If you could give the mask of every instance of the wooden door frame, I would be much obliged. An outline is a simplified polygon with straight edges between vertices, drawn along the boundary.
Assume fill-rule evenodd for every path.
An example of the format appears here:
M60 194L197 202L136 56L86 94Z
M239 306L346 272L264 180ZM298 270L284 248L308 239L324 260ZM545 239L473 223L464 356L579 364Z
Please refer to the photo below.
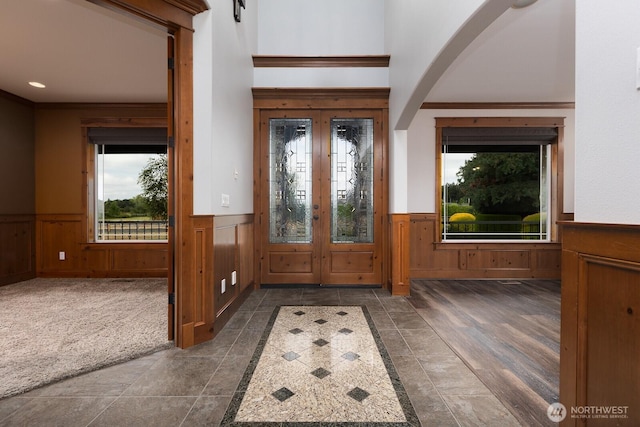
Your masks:
M290 277L295 275L297 284L314 284L319 283L321 267L321 257L317 245L313 243L320 237L320 231L314 224L312 242L298 242L295 251L298 257L304 257L310 255L309 263L299 265L308 266L311 271L292 271L294 266L288 264L287 272L273 272L270 279L277 283L287 283ZM279 110L265 109L260 111L260 122L258 126L260 131L259 141L269 141L270 119L309 119L312 124L312 141L319 140L321 115L318 111L304 110L301 114L300 110L278 109ZM261 248L256 248L261 254L270 253L277 253L285 249L291 243L269 243L269 226L270 220L268 214L270 201L268 197L260 197L261 206L254 206L254 210L260 213L261 220L255 229L255 233L261 233L261 237L255 240L260 242ZM261 179L255 180L258 190L254 192L255 197L261 194L269 194L271 185L269 173L264 171L269 169L269 150L261 144L257 144L261 147L257 151L262 165L253 165L260 171ZM312 186L317 191L313 191L311 204L321 205L319 198L321 194L319 176L315 176ZM321 165L320 152L313 152L311 170L319 170ZM266 276L270 263L261 264L261 271L256 275L262 280ZM272 250L265 249L264 245L269 246Z
M389 139L388 110L389 88L253 88L254 112L254 213L256 219L254 241L255 254L254 261L254 274L256 287L260 287L261 273L262 247L261 241L262 235L262 227L267 227L267 218L263 218L261 206L263 202L260 190L261 182L261 163L263 154L261 144L261 119L262 111L287 109L288 110L379 110L382 114L382 140L384 155L383 167L382 204L382 217L386 219L388 215L389 193L388 153ZM383 226L381 231L382 271L382 286L386 288L390 287L390 279L389 257L390 253L388 228Z
M350 285L361 284L367 286L378 284L383 285L386 279L382 272L385 262L383 255L387 250L383 245L387 228L386 223L387 201L385 189L385 183L389 175L384 173L388 168L388 147L385 143L384 132L385 126L383 118L384 112L380 109L359 109L351 108L338 110L326 109L322 110L322 125L324 130L328 132L322 142L322 149L327 151L322 153L323 164L326 168L323 174L323 195L328 195L331 200L332 181L327 179L332 173L332 166L331 152L333 148L333 140L331 124L332 119L371 119L373 128L372 141L372 147L374 155L372 167L373 205L374 222L373 227L374 241L369 243L357 242L346 244L332 241L331 225L325 221L325 230L323 234L321 275L324 283L335 286L343 284ZM365 271L367 262L372 262L375 268L370 271ZM350 271L339 271L345 268L356 268Z
M170 260L169 272L173 271L174 285L173 335L169 334L177 346L184 348L193 345L194 308L196 304L195 279L191 266L190 252L193 245L193 236L191 218L193 214L193 30L192 19L194 15L209 10L205 0L87 0L93 3L124 13L166 30L175 40L173 83L173 99L169 99L168 105L169 125L169 136L174 138L174 180L173 197L174 203L173 239L170 239L169 251L174 253ZM168 325L171 332L171 303L170 299Z

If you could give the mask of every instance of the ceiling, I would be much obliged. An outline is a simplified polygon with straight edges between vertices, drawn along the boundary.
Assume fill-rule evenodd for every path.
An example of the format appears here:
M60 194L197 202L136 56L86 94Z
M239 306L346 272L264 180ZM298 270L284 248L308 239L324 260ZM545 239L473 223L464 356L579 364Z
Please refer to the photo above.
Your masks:
M151 26L83 0L0 0L0 51L2 55L2 68L0 72L0 89L35 102L167 102L167 49L166 32ZM46 89L37 89L28 85L28 81L37 81L46 84Z
M166 102L166 35L164 31L83 0L0 0L0 51L3 55L0 76L0 89L35 102ZM508 10L474 41L456 60L427 96L428 102L574 102L574 66L575 0L540 0L528 8ZM45 83L46 89L37 89L27 85L30 80Z

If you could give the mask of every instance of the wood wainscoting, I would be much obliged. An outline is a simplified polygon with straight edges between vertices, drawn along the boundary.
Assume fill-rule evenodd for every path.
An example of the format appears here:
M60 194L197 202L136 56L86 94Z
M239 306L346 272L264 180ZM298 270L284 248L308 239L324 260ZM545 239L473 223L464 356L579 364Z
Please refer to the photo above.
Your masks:
M410 295L410 239L410 214L389 214L389 237L390 241L388 258L390 267L387 271L388 277L388 288L394 296L406 296Z
M0 215L0 286L34 278L36 276L35 233L35 215Z
M254 287L253 263L254 245L253 214L220 216L204 215L191 216L190 222L193 235L190 240L194 243L191 248L185 248L184 254L189 258L190 266L187 271L193 276L188 279L194 283L193 292L182 291L182 298L178 303L177 314L182 319L181 340L178 345L184 348L212 339L226 324Z
M440 243L437 238L439 216L434 213L410 214L410 249L409 272L411 278L526 278L559 279L561 275L561 244L553 242L545 243Z
M57 215L36 215L36 237L37 247L36 256L37 276L42 277L167 277L169 261L168 256L168 246L167 242L105 243L87 243L86 216L81 214L61 214ZM64 252L64 260L60 259L59 252Z
M231 317L253 288L254 282L253 268L254 240L253 215L238 215L236 216L218 216L214 217L215 228L214 233L214 309L215 315L214 334L218 333ZM222 284L223 279L225 283L225 289L223 293Z
M584 413L584 408L595 407L615 408L616 414L624 416L617 420L593 418L587 419L568 416L563 422L564 426L587 425L640 425L640 285L640 226L578 223L560 223L563 230L561 317L560 386L560 401L571 415L571 410L578 411L578 416Z

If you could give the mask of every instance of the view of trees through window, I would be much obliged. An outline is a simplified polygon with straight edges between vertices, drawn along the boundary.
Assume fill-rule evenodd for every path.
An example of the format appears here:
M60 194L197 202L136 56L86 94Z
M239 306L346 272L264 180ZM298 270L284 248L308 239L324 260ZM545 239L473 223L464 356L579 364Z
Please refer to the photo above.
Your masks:
M97 223L96 232L98 241L113 240L166 240L168 227L168 174L166 153L109 153L101 148L97 155Z
M547 173L548 145L529 145L465 146L443 146L442 165L442 207L443 239L475 239L546 240L547 236L548 184Z

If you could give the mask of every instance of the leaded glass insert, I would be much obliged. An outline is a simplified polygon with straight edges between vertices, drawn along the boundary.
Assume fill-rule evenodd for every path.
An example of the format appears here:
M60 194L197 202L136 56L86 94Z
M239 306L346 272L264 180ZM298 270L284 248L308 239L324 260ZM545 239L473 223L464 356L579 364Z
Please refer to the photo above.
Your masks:
M269 152L270 172L270 229L269 238L271 243L312 243L312 220L311 216L312 180L312 124L311 119L270 119L270 148Z
M373 182L374 168L373 119L331 119L331 160L332 164L331 189L331 243L372 243L374 218L373 211Z

